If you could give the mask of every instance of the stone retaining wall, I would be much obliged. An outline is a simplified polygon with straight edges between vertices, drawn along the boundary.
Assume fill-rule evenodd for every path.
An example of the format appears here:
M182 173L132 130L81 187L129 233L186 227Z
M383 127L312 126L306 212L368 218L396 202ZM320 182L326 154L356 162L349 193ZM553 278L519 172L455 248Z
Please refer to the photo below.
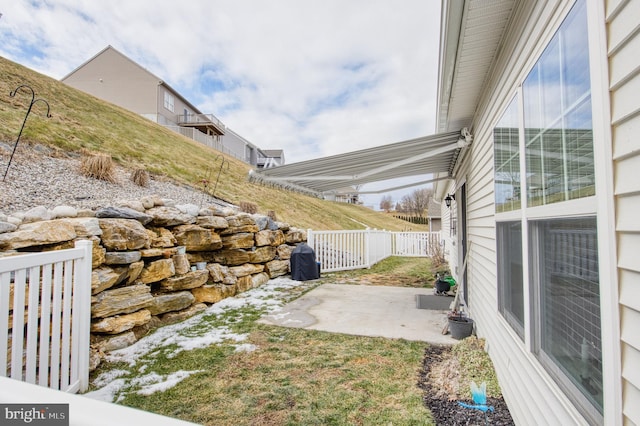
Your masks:
M230 208L201 208L191 204L181 205L156 197L147 197L142 200L92 211L63 206L51 210L41 207L9 216L0 214L0 257L19 253L70 248L78 238L93 241L91 326L92 354L92 368L96 367L104 353L130 345L154 328L181 321L205 309L208 305L265 283L270 279L289 273L289 260L292 251L299 242L306 241L306 232L272 220L266 216L242 213Z

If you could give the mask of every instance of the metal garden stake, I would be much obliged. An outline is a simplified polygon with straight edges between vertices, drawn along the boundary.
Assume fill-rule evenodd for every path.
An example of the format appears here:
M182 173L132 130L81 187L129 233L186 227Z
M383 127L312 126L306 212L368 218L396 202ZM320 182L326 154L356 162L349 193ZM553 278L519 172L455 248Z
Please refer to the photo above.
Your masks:
M47 101L40 98L35 99L35 92L30 86L26 85L19 85L14 91L10 92L9 96L14 98L20 88L25 88L29 90L32 94L32 98L27 111L20 130L15 144L8 163L6 170L3 177L3 183L5 180L10 166L19 142L22 133L26 122L29 115L34 104L38 102L42 102L47 105L47 110L46 117L49 118L51 117L50 112L50 107Z

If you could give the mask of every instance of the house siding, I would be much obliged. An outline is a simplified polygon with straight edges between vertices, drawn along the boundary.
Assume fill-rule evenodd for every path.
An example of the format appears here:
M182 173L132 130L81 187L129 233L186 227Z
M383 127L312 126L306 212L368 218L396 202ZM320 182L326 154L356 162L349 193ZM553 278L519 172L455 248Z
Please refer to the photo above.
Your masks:
M616 228L618 259L617 258L620 312L622 387L622 412L625 424L640 424L640 339L637 328L640 323L640 263L638 256L640 249L640 222L637 215L640 210L640 180L636 177L640 166L640 144L638 140L640 129L640 103L637 98L640 91L640 41L638 19L640 15L640 0L622 1L607 1L606 14L608 37L607 47L609 58L613 163L616 218Z
M111 103L146 116L150 115L155 116L156 112L157 97L159 80L129 59L112 48L108 48L61 80L68 85Z
M574 2L564 1L525 1L519 3L489 79L470 128L474 136L473 142L456 171L456 178L445 191L451 193L464 182L467 188L467 231L470 244L467 268L469 299L468 311L475 321L478 336L486 339L487 350L494 364L504 396L516 424L523 425L552 424L588 424L585 419L532 353L530 337L523 341L499 313L498 303L493 156L493 128L508 104L517 93L518 88L560 24ZM455 277L460 280L463 266L456 247L449 256ZM640 406L637 380L633 389L625 394L636 406ZM443 203L443 227L448 227L449 213ZM446 230L443 234L447 246L452 247L454 243ZM528 326L529 307L525 307L525 330ZM640 238L634 241L635 253L639 251ZM640 182L635 182L635 190L640 198ZM520 220L521 215L515 215L513 220ZM633 289L634 294L640 294L640 289ZM629 361L639 359L640 354ZM634 203L640 206L640 199Z

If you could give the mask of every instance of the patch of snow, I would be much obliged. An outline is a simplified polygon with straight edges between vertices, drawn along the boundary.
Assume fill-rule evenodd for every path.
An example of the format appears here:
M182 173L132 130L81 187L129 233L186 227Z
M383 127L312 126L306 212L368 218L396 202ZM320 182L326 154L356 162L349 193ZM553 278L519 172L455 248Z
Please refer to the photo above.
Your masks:
M126 379L117 379L110 382L105 386L94 391L88 392L82 395L96 400L107 402L113 402L116 395L124 388L127 383Z
M279 276L259 287L221 301L212 305L204 311L182 322L159 328L130 346L107 354L106 360L110 362L126 362L133 368L144 356L148 357L141 364L137 370L138 375L146 373L148 366L153 364L152 356L163 354L171 359L181 352L205 347L224 342L241 343L249 337L245 334L233 333L227 325L240 321L243 315L241 312L225 320L224 324L216 326L210 323L211 316L221 316L232 311L239 311L244 308L254 308L262 310L267 314L277 312L294 297L287 291L293 289L305 289L314 285ZM123 389L136 385L143 388L137 392L144 395L168 389L190 375L200 371L185 372L180 371L165 377L153 372L132 379L118 378L132 373L122 370L113 370L98 377L93 384L102 388L84 395L92 398L112 402L117 394L120 401L124 396ZM236 352L249 352L258 349L255 345L245 343L236 345Z
M256 350L257 350L258 347L256 345L245 343L246 344L236 345L235 352L252 352Z
M154 373L149 375L149 379L144 380L147 384L140 389L137 393L143 395L150 395L156 392L162 392L173 387L191 375L204 371L205 370L187 371L182 370L171 374L164 378Z
M100 374L92 383L96 386L104 386L108 384L114 380L118 378L129 374L129 372L125 370L120 370L116 369L114 370L108 371Z

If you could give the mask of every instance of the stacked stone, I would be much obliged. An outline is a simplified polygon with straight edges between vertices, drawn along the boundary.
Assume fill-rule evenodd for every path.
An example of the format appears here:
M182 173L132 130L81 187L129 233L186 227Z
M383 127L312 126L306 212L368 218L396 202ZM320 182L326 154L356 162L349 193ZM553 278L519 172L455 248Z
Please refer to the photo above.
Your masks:
M183 320L205 309L208 305L265 283L270 279L289 273L289 259L295 246L306 239L305 232L264 216L241 213L230 208L209 207L204 209L191 204L179 205L158 197L146 197L138 201L119 203L118 207L107 207L94 211L62 206L49 210L39 207L9 216L0 214L0 257L27 251L41 251L71 248L79 238L93 241L91 327L94 354L93 365L97 365L99 354L131 345L151 329Z

